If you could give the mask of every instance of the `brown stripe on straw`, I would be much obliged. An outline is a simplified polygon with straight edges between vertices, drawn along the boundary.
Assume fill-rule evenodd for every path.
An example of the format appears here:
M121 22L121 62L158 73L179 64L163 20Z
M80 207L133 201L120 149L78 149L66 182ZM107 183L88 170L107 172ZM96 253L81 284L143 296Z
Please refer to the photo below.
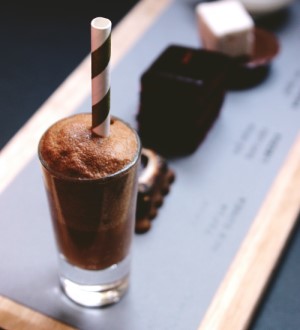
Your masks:
M95 127L99 125L104 122L107 117L109 113L110 107L110 88L103 99L96 104L92 106L92 127Z
M111 32L108 37L105 41L101 46L91 53L92 67L92 78L93 78L101 73L107 66L110 60L111 52Z

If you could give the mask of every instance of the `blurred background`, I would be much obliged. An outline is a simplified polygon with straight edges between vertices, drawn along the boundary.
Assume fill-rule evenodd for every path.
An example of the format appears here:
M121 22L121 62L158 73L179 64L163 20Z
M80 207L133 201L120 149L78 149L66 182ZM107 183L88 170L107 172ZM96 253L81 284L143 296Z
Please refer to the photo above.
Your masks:
M0 150L42 104L90 52L90 22L94 17L103 16L111 19L113 28L138 1L134 0L110 1L101 1L69 2L60 3L56 2L34 1L14 2L6 1L1 3L0 18L0 43L1 47L0 62L0 112L1 116L0 125Z

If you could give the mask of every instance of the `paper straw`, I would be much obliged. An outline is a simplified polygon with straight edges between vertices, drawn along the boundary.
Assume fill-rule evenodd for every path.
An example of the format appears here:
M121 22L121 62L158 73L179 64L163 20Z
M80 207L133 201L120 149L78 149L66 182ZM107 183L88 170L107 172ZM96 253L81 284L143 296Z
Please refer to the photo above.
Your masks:
M111 45L111 20L101 17L96 17L91 22L91 54L92 88L92 131L99 136L104 137L109 136L110 124L110 67Z

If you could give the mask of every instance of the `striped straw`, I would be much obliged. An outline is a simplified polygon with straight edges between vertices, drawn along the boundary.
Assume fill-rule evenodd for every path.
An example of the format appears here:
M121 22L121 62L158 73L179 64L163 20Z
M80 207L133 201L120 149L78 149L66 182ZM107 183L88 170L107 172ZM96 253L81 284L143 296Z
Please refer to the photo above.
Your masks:
M97 136L105 137L109 135L110 123L110 67L111 45L111 21L102 17L96 17L91 22L91 54L92 88L92 130Z

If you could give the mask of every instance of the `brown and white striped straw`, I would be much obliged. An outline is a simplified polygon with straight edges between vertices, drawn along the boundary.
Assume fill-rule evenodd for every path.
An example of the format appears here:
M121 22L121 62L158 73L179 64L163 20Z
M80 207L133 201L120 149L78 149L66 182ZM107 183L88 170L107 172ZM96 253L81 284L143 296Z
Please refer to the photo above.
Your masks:
M109 135L110 127L110 67L111 45L111 20L101 17L96 17L91 22L91 54L92 88L92 130L97 136L105 137Z

